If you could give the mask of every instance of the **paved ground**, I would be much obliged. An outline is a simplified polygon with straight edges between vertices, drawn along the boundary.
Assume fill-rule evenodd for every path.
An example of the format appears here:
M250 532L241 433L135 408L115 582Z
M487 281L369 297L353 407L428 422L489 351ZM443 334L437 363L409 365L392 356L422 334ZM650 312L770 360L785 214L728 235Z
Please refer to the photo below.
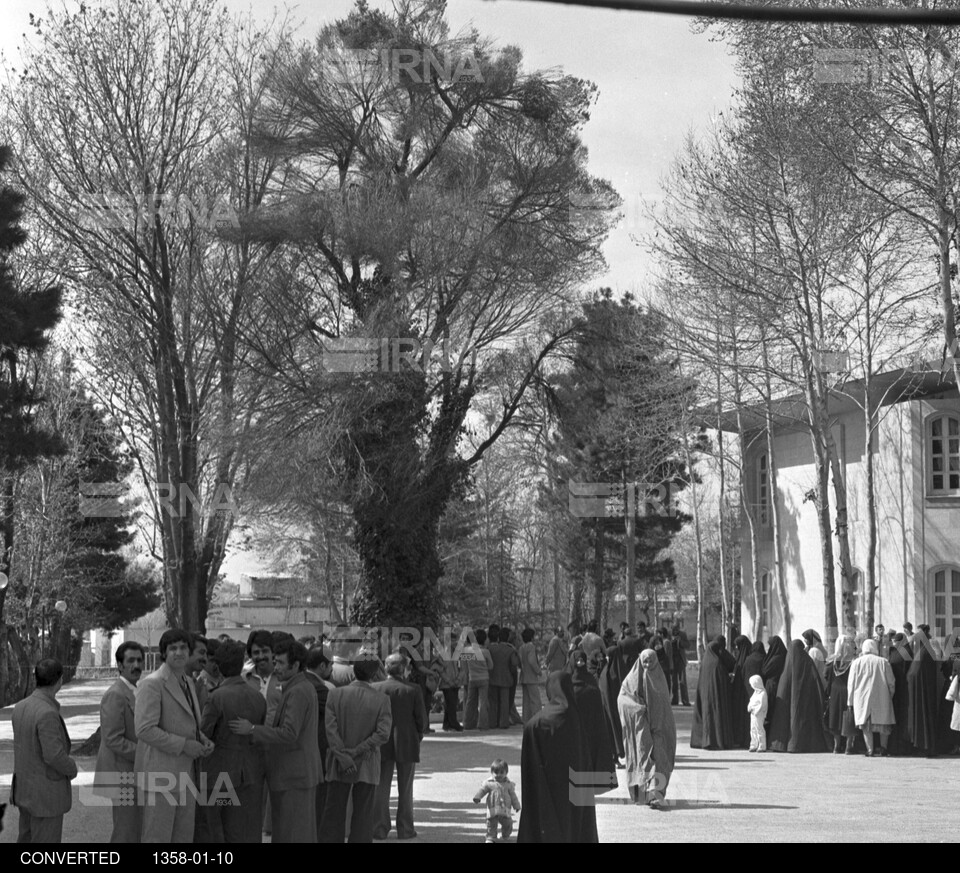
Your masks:
M690 709L678 708L676 712L680 739L677 766L667 797L674 803L661 813L628 804L621 771L621 788L598 799L599 836L602 842L700 841L954 841L955 790L960 781L960 758L922 759L872 759L827 755L802 756L737 752L710 752L689 749ZM463 735L438 733L425 738L415 786L418 838L410 842L482 842L484 827L482 810L470 801L494 757L504 757L519 787L521 728ZM81 774L74 783L74 810L65 818L64 841L106 841L110 833L109 809L82 805L78 795L92 781L94 758L79 759ZM89 736L97 726L98 699L109 683L92 681L68 685L59 696L72 738L77 742ZM12 734L9 707L0 711L0 798L6 801L12 768ZM9 808L0 842L13 842L16 834L17 811Z

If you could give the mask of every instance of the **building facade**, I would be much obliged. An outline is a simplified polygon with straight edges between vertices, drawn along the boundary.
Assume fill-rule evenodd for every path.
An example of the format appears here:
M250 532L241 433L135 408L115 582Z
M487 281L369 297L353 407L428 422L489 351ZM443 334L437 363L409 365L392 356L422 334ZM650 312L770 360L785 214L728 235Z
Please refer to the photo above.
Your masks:
M854 602L857 632L865 632L866 594L863 581L869 546L867 452L873 454L877 529L875 622L898 631L904 623L929 624L934 635L941 638L960 632L960 401L952 376L899 371L876 377L871 393L879 407L879 418L868 443L861 382L852 382L838 389L830 404L832 429L848 494L849 538L853 576L846 586ZM763 640L784 630L777 592L772 500L779 511L781 551L793 637L810 627L825 635L825 600L817 509L811 497L818 485L810 432L802 423L802 404L796 397L776 404L772 460L768 452L761 411L753 410L745 433L746 451L743 467L747 495L757 532L759 560L759 602L754 593L750 527L745 517L742 526L742 626L749 634L759 613ZM836 534L834 530L837 623L843 624L843 606ZM835 494L832 480L830 491L831 518L835 520ZM771 465L776 465L777 493L772 490Z

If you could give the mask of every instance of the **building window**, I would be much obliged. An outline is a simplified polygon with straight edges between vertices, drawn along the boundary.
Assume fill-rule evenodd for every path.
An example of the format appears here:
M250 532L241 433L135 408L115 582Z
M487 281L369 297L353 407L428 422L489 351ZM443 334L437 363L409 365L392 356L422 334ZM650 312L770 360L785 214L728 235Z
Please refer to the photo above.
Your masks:
M933 571L934 607L934 636L942 638L954 633L960 631L960 568L952 567L946 567Z
M931 419L929 427L930 438L929 447L930 468L928 482L930 494L939 495L960 494L960 417L953 415L940 415Z
M759 614L761 631L765 628L770 628L770 572L765 572L761 575L760 584L760 595Z
M758 460L758 491L759 521L761 526L769 526L770 522L770 482L768 458L767 454L762 454Z

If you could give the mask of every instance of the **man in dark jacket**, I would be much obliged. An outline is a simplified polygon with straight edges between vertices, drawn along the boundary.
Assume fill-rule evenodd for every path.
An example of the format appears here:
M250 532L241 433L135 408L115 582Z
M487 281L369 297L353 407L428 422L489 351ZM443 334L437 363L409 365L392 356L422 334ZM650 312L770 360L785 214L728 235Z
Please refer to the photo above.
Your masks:
M220 675L220 682L208 695L203 709L201 732L215 743L214 751L202 764L208 790L214 790L215 798L203 811L206 819L204 833L210 842L243 843L260 843L263 813L264 763L261 749L253 744L249 736L236 735L229 729L229 721L242 717L254 725L263 725L267 706L261 694L241 676L244 661L245 649L241 643L232 641L219 646L213 657ZM223 787L232 788L235 797L225 798L221 796Z
M256 726L243 717L230 721L230 729L240 735L251 735L255 741L266 746L265 760L272 812L272 843L317 842L315 803L317 785L320 779L318 736L318 706L316 694L304 674L307 652L303 646L292 638L282 640L273 647L275 673L282 684L282 697L272 725Z
M320 754L320 780L316 789L316 807L317 831L319 835L326 799L326 757L328 744L325 727L325 716L327 697L333 686L331 679L333 665L324 653L322 645L316 645L308 651L306 663L306 677L316 692L318 705L318 743Z
M488 629L487 634L489 642L488 647L494 665L490 671L489 682L490 726L505 729L510 726L510 709L511 667L519 669L519 658L515 649L508 644L500 642L500 626L492 623Z
M375 802L374 839L385 840L391 828L389 804L394 768L397 772L398 794L397 829L398 839L410 839L416 837L413 816L413 787L416 765L419 761L420 744L424 735L427 719L422 695L418 686L402 679L406 665L402 654L391 654L386 660L387 680L373 684L373 688L387 695L391 704L392 729L389 740L381 748L381 767Z

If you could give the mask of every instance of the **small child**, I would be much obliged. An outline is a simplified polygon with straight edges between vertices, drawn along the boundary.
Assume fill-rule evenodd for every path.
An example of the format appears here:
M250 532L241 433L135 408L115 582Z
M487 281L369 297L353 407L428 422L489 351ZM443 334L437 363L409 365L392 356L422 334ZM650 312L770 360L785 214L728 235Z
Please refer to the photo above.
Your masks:
M497 843L498 824L500 826L503 840L508 839L512 832L513 823L512 810L520 811L521 806L516 794L515 784L507 778L508 766L503 759L495 759L491 766L492 778L485 780L472 800L479 804L486 796L487 818L487 830L485 843Z
M752 675L749 680L749 685L754 690L747 707L751 723L750 731L751 736L749 752L766 752L766 738L764 724L768 709L768 697L762 679L759 675Z

